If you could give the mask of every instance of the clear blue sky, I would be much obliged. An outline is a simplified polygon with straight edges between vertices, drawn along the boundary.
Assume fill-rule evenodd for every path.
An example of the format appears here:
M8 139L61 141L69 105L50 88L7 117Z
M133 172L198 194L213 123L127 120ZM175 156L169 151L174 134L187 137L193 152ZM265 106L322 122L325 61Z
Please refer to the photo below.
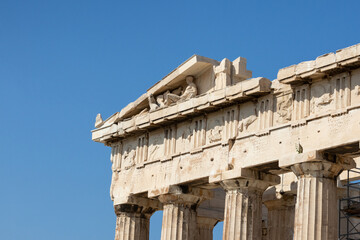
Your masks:
M95 115L100 112L106 118L140 96L147 89L192 55L197 54L220 60L226 57L232 60L239 56L246 57L254 77L261 76L274 80L278 69L360 42L360 21L359 16L360 0L334 1L132 1L67 1L31 1L1 0L0 5L0 169L0 239L69 240L87 239L105 240L114 238L115 218L109 192L111 178L110 159L110 149L101 144L92 142L90 132L94 127ZM151 239L159 239L161 228L161 212L152 217ZM216 229L214 239L221 239L221 223Z

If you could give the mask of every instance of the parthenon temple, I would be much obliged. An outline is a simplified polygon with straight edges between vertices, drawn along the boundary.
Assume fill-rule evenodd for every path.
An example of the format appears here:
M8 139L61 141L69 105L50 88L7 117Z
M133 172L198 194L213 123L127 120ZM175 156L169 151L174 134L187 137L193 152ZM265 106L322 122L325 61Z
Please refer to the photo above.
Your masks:
M240 57L232 61L226 58L220 61L197 55L191 57L150 88L136 100L105 120L98 113L92 135L92 140L111 147L112 175L110 193L116 216L115 240L149 240L149 226L151 214L163 210L161 240L213 240L213 229L216 224L223 221L223 240L336 240L343 229L340 225L339 210L342 206L339 201L347 191L344 182L359 180L355 175L348 174L348 170L360 167L360 103L360 43L353 46L320 56L315 59L280 69L275 80L270 80L264 77L253 77L245 58Z

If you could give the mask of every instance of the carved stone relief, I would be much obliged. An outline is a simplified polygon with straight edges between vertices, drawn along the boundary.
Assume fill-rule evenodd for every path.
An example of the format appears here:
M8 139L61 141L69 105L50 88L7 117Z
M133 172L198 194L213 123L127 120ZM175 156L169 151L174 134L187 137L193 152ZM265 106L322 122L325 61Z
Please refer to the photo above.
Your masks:
M159 106L154 97L151 93L148 97L149 104L150 110L155 110L159 108Z
M176 129L176 152L185 152L189 151L192 147L191 148L192 135L193 137L192 121L188 120L190 121L183 122L179 124L177 124Z
M332 96L330 93L324 93L320 98L316 99L315 100L315 104L316 106L320 106L329 104L333 101Z
M181 86L173 90L172 91L168 90L162 94L160 94L155 98L151 93L148 98L149 104L151 110L155 110L159 108L170 106L170 105L189 100L197 95L197 87L195 83L194 82L194 77L192 76L188 76L185 78L187 85L187 86L184 91L182 87Z
M248 117L247 118L242 120L240 123L239 127L239 131L242 132L248 130L248 127L257 120L257 116L256 115L252 115Z
M164 133L163 129L158 129L154 131L149 133L148 148L148 162L160 160L163 156L164 140Z
M153 142L149 147L149 157L150 161L153 161L157 159L159 154L159 148L160 140L159 138L155 138L153 141Z
M123 162L123 167L126 169L128 169L135 165L135 161L136 153L135 148L132 147L132 145L128 145L128 146L123 155L123 159L122 164Z
M291 120L292 114L292 105L293 103L292 96L291 94L287 94L289 95L282 96L277 99L277 110L276 112L278 117L277 120L278 123L285 123Z
M197 87L193 81L194 81L194 77L192 76L187 76L186 78L186 82L188 86L186 87L184 92L180 95L179 100L180 102L188 100L196 96L197 94ZM176 93L171 93L173 94L177 96Z
M158 95L156 99L157 103L160 108L165 107L164 97L165 93L163 94Z
M333 100L333 97L330 90L330 85L327 80L326 85L322 83L313 84L311 88L312 97L310 109L311 109L311 113L316 113L331 109L330 108L330 104L331 104Z
M192 130L191 126L186 127L183 131L181 136L182 138L182 140L184 144L184 146L188 146L191 142L193 134L193 128Z
M241 105L240 110L240 120L238 130L239 128L239 132L246 132L250 126L251 125L256 121L258 116L257 113L257 109L256 104L252 103L249 103Z
M209 143L213 143L221 140L222 139L222 135L223 127L220 120L218 119L214 119L216 120L211 121L211 123L209 127L211 128L209 132L208 139Z

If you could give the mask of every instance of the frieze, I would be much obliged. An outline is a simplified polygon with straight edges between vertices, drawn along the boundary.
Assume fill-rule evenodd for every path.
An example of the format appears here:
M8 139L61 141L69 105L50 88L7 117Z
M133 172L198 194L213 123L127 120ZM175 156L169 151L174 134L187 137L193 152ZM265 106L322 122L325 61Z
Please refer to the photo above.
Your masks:
M337 58L330 54L313 61L309 61L290 67L286 71L293 72L294 79L284 76L288 73L281 69L280 78L272 82L265 78L247 78L249 74L244 67L244 62L225 59L220 62L208 60L193 67L189 64L180 74L175 72L171 73L171 79L166 84L161 82L152 88L123 112L116 113L104 121L100 115L96 116L96 128L93 132L93 139L112 147L111 159L113 174L113 183L121 185L129 182L133 176L144 176L145 183L136 183L121 193L111 184L111 196L114 200L120 195L144 193L149 189L164 187L169 184L177 184L183 181L199 181L228 169L230 164L232 168L253 167L276 162L284 154L298 154L301 145L301 152L310 151L316 148L323 149L349 142L358 141L356 137L349 137L359 134L360 104L360 71L352 57L345 57L344 53L339 53ZM341 65L351 64L351 68L334 71L332 64L341 58ZM313 71L319 66L333 69L322 76ZM176 175L177 171L181 171L181 179ZM314 139L323 139L314 145ZM156 178L156 187L150 180ZM211 173L204 170L211 166ZM328 129L322 127L329 125Z

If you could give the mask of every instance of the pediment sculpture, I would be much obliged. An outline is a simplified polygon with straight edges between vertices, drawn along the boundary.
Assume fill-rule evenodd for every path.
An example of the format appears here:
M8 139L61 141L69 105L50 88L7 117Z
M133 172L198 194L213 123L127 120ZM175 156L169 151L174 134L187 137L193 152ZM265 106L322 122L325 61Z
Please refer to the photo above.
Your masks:
M156 109L165 107L182 102L186 101L196 96L198 92L196 84L194 82L194 77L190 75L189 75L185 78L187 85L187 86L184 91L183 91L181 86L172 91L168 90L164 93L154 97L153 94L149 94L148 98L150 110L156 110Z

